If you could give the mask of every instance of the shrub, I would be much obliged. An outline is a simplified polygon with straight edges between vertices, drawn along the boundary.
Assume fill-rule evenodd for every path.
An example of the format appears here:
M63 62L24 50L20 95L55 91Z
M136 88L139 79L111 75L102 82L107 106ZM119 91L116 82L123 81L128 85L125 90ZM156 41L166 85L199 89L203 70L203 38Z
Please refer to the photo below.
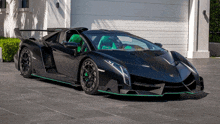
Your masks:
M219 0L211 0L210 3L210 30L209 41L212 42L220 42L220 4Z
M20 40L16 38L8 38L0 37L0 46L2 49L2 55L3 61L7 61L8 62L13 61L13 57L16 53L18 51L19 47Z

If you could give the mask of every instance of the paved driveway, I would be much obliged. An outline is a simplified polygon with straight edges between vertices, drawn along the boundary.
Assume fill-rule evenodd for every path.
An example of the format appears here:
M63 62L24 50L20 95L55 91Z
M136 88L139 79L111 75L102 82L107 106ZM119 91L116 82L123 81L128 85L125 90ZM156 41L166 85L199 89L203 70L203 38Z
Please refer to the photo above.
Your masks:
M220 59L211 58L209 59L196 59L190 60L196 67L200 75L204 77L205 85L205 92L197 95L183 95L178 99L171 96L167 96L160 98L136 97L121 97L102 94L94 96L85 94L80 88L76 89L70 86L50 81L37 78L27 79L22 77L18 71L14 68L14 63L0 63L0 123L5 124L29 124L42 123L57 124L64 123L62 124L75 123L95 124L99 123L102 124L106 123L119 124L129 124L133 123L138 124L140 123L155 124L161 123L166 124L185 124L189 123L198 124L215 124L220 123L220 66Z

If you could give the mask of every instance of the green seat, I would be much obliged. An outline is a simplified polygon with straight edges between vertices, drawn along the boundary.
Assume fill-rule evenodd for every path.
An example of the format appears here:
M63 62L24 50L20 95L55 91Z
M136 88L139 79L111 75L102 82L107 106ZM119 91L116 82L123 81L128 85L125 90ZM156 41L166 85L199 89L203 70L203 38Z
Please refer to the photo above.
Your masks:
M77 52L80 52L83 44L84 44L84 43L81 37L79 37L81 36L77 34L73 34L69 40L68 42L72 42L77 43L79 44L77 48Z
M114 42L110 39L109 40L110 36L102 36L101 40L100 40L98 45L98 49L117 49L117 48Z
M131 46L127 46L123 49L132 49L132 47Z

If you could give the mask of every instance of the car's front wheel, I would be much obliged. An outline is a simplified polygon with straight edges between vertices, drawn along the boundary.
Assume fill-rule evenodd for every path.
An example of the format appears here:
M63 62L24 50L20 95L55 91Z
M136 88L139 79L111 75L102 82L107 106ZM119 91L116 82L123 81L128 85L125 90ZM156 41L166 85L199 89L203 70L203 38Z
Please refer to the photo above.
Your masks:
M21 75L26 78L31 77L32 70L32 66L31 55L30 50L26 47L24 48L23 48L20 55L19 64Z
M86 59L83 63L81 67L80 74L80 80L82 88L85 92L86 93L91 95L99 93L98 92L99 82L98 69L97 65L95 63L92 59L88 58L89 59Z

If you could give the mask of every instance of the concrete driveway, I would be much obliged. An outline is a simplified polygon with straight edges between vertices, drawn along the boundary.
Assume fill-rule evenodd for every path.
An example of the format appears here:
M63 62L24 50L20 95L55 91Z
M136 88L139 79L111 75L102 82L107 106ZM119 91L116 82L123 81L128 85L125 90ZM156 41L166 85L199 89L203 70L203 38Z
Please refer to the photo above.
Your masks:
M156 124L160 123L167 124L191 124L215 124L220 123L220 66L220 59L214 58L208 59L192 59L190 60L197 69L201 76L203 76L205 83L205 88L204 92L196 95L191 95L183 94L180 98L176 98L171 95L160 98L138 97L129 97L115 96L102 94L93 96L85 94L80 88L76 88L55 82L37 78L27 79L22 77L18 71L14 68L14 63L0 63L0 123L3 124L59 124L70 124L74 123L79 124L83 123L88 124L130 124L132 123L137 124L141 123L148 124Z

